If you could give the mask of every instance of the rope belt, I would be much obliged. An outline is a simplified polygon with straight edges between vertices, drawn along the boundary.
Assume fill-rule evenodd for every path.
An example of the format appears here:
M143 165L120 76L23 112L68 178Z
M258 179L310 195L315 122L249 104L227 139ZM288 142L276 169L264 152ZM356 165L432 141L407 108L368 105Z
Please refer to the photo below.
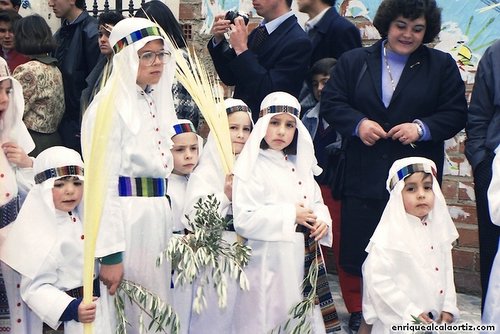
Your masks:
M130 177L120 176L119 179L118 192L119 190L119 196L124 197L128 196L147 197L163 197L167 195L168 180L164 178L154 178L142 177L134 178Z

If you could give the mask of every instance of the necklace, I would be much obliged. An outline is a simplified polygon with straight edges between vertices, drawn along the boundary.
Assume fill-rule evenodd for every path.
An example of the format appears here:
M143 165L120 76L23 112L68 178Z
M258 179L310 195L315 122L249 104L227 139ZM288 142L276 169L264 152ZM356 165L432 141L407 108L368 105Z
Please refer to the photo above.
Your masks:
M386 46L384 44L383 53L385 63L389 76L391 83L392 89L393 87L393 92L394 92L396 88L392 74L388 61L387 56L386 50Z

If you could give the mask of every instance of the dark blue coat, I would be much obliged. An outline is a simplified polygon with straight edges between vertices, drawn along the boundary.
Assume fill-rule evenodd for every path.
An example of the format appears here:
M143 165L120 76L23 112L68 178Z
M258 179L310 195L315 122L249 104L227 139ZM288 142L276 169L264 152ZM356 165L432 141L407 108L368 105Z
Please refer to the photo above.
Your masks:
M340 133L349 140L346 150L346 160L344 196L383 200L389 198L385 185L389 169L395 160L411 156L422 156L433 160L438 168L438 179L441 180L444 161L444 141L452 137L465 127L467 112L467 105L465 97L465 87L456 64L449 54L422 46L410 55L390 103L386 109L382 100L382 69L381 50L382 40L370 47L352 50L345 53L334 68L332 77L327 83L321 95L321 107L320 114ZM378 123L387 131L396 125L419 119L428 126L433 140L417 142L415 148L391 139L382 139L372 146L365 146L358 137L353 135L358 124L365 117Z
M338 14L335 8L331 7L324 15L318 23L313 27L312 48L313 49L310 63L311 65L318 60L324 58L334 58L338 59L344 52L362 46L360 32L356 26L346 19Z
M213 40L209 41L208 48L217 72L224 84L235 87L233 97L243 100L252 111L253 120L257 120L261 102L265 96L272 92L279 91L287 92L298 98L304 80L307 73L311 52L311 43L307 35L299 25L295 16L287 18L275 31L273 31L256 52L248 50L237 56L228 57L224 55L223 51L228 41L224 41L213 47ZM248 43L251 44L254 32L249 35Z

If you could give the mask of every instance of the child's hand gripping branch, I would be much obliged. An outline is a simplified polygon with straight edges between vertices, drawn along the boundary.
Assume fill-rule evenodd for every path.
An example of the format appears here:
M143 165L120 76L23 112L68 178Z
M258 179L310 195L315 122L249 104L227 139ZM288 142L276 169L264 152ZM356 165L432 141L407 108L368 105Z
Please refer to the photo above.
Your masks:
M82 302L79 304L78 309L78 321L82 323L90 323L94 321L96 316L96 305L94 302L98 299L97 297L93 297L93 302L86 304Z
M314 238L317 241L327 234L328 230L328 227L326 223L320 220L317 220L317 215L310 209L304 207L304 204L300 203L296 205L296 223L304 226L311 231L310 236Z

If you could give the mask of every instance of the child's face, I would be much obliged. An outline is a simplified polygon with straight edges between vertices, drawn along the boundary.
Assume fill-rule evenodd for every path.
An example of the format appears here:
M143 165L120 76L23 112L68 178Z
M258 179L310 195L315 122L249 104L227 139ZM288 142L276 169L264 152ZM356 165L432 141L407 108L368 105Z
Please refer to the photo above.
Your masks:
M330 76L329 74L317 74L312 76L312 86L313 94L316 100L319 101L320 99L321 93L327 81L329 80Z
M402 194L404 206L407 213L422 219L427 216L432 209L433 209L435 196L432 188L433 182L432 175L421 172L416 172L407 177L404 181L405 185L402 191Z
M251 121L249 115L245 112L241 112L237 111L239 112L234 112L228 115L228 119L231 141L234 154L239 154L243 148L250 134L252 126Z
M0 116L2 116L7 109L9 105L10 97L12 88L12 84L10 79L7 79L0 82Z
M139 60L139 64L136 82L143 90L146 86L156 84L160 81L164 67L165 57L169 57L169 55L165 54L163 42L162 40L154 40L147 43L138 52Z
M171 150L174 160L174 166L173 173L179 175L187 175L191 173L196 165L198 161L198 139L195 133L191 132L187 132L176 135L172 138L174 145Z
M55 208L59 210L68 212L73 210L80 204L83 194L83 181L76 177L72 176L70 177L65 177L55 180L54 185L52 189L53 200Z
M269 122L269 123L264 140L268 144L269 148L275 150L280 151L287 147L292 143L296 129L296 119L291 115L287 113L282 113L272 117Z

